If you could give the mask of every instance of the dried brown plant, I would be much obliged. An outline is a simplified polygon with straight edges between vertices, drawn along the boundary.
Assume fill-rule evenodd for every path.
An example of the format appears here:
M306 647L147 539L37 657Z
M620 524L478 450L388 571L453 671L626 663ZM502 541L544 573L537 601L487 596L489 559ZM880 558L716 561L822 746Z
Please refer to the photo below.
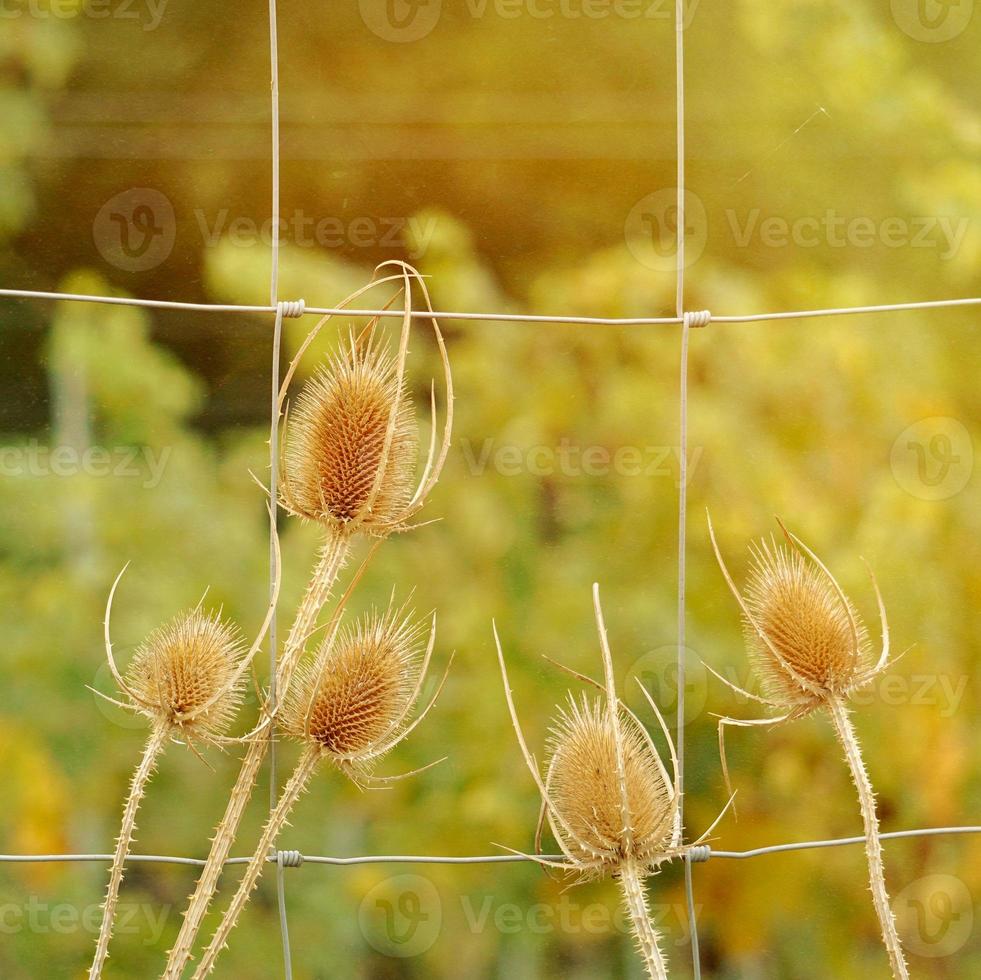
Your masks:
M693 845L682 844L677 756L671 736L656 704L641 683L637 683L655 714L668 745L673 773L671 778L650 735L637 717L616 694L611 656L597 585L593 585L593 600L604 671L604 684L562 666L565 671L602 692L603 698L570 697L549 730L544 778L524 738L515 707L500 641L495 626L494 635L510 716L523 757L541 794L542 808L535 848L540 848L542 823L546 821L566 860L560 861L538 855L524 855L547 867L559 869L580 881L610 876L618 879L637 948L650 978L667 980L667 967L649 909L644 883L664 863L682 855L703 842L719 820Z
M774 716L760 719L722 718L719 723L719 742L725 780L730 783L724 743L725 727L776 726L826 708L843 749L858 796L864 825L871 891L894 980L908 980L908 972L886 889L875 797L846 703L850 696L870 684L891 665L888 623L884 604L874 573L868 568L880 615L883 648L874 664L870 641L861 617L830 571L806 545L778 520L787 545L763 541L751 547L751 566L745 594L740 593L725 565L709 518L709 534L721 571L741 610L749 654L763 685L764 697L742 690L708 667L715 676L734 691L775 711Z
M412 722L407 721L422 692L435 641L435 615L425 645L424 630L406 607L390 607L383 615L371 614L338 635L335 629L309 664L302 665L279 714L285 731L303 747L300 759L266 823L254 853L233 898L195 972L195 980L208 976L259 880L270 853L293 808L319 764L329 760L361 788L390 783L428 769L431 765L397 776L377 777L371 772L378 760L404 740L423 720L436 702L446 678L445 673L432 698Z
M196 743L221 744L228 741L224 735L242 701L246 673L269 628L277 599L280 578L278 540L274 538L275 573L272 599L257 638L248 651L237 627L221 618L220 613L204 613L201 603L151 633L137 649L123 675L115 663L110 635L110 621L113 598L126 567L118 575L108 596L104 629L107 662L125 701L97 694L121 708L147 717L151 729L142 755L132 777L114 853L96 948L89 972L90 980L100 978L106 961L125 864L135 835L137 812L160 755L169 740L185 744L197 755Z
M295 411L287 424L280 503L292 514L322 524L340 537L354 531L380 536L391 533L404 519L412 494L412 485L418 447L418 436L413 405L406 395L394 355L381 341L373 323L360 338L351 333L348 343L328 359L301 391ZM394 420L390 444L386 446L390 418Z
M436 318L429 315L444 374L444 416L441 434L438 426L435 381L430 387L431 429L427 454L414 490L411 486L419 441L405 380L409 341L413 322L412 285L416 286L430 315L432 307L424 279L410 265L395 260L378 265L375 276L393 268L396 272L378 277L338 305L347 306L368 290L386 283L400 283L403 303L401 330L396 353L389 353L376 335L376 321L327 360L301 393L295 415L290 419L287 403L288 390L304 353L331 316L322 318L300 346L283 379L277 402L285 434L281 450L283 485L270 491L290 513L323 526L324 544L276 664L274 683L278 698L287 695L299 658L348 558L353 537L361 533L379 540L408 528L439 479L449 449L453 417L453 383L445 344ZM192 946L214 894L269 745L268 730L273 723L273 711L265 708L265 737L257 737L250 743L205 864L186 909L179 935L169 954L163 979L179 980L191 954Z

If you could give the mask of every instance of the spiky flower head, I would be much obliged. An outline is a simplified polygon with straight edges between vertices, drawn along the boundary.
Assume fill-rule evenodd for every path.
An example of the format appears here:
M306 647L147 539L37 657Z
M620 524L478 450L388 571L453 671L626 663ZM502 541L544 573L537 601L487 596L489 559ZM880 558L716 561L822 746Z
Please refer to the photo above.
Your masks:
M360 531L382 537L401 526L410 503L418 446L414 408L399 374L398 360L370 329L360 339L350 335L349 342L327 359L301 391L296 408L287 425L283 466L282 503L292 513L322 524L341 534Z
M126 671L125 686L136 707L157 725L188 739L218 735L225 731L242 699L243 687L241 665L245 650L239 629L216 614L208 614L196 608L178 616L149 635L136 651Z
M417 696L425 663L421 654L423 630L404 607L380 614L373 612L324 642L316 658L300 667L284 701L280 720L287 733L306 743L316 745L347 772L368 772L373 762L396 744L405 730L404 721Z
M780 545L763 540L751 547L752 562L745 592L744 630L750 654L758 670L768 696L778 702L800 702L803 690L816 697L821 694L840 695L847 693L868 670L871 653L867 630L857 611L825 569L806 557L797 547Z
M555 812L548 815L552 832L579 865L597 865L593 873L599 874L615 869L624 859L633 858L645 865L671 849L676 808L671 790L644 734L632 718L621 711L619 725L627 811L625 821L618 775L617 735L606 705L599 699L588 699L584 694L579 701L570 695L567 706L561 709L549 732L546 784Z

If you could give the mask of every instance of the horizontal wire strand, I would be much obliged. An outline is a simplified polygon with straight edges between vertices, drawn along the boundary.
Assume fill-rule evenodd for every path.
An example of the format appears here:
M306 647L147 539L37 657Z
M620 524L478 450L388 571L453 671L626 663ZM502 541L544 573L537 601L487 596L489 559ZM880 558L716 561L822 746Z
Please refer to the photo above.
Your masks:
M269 855L268 862L277 863L280 854L292 856L284 865L290 867L298 867L304 864L315 864L339 866L392 863L457 865L536 862L536 858L522 854L459 856L425 855L367 855L348 857L306 855L299 852L285 850ZM786 852L862 844L866 839L863 835L843 838L778 844L741 851L707 849L709 858L744 859ZM0 855L0 863L108 862L114 858L112 854L48 854L14 855ZM981 826L953 826L888 832L880 835L882 840L891 840L952 835L980 834ZM202 867L205 860L187 857L132 854L126 858L127 863L158 863ZM243 865L249 863L250 857L236 857L227 859L225 865ZM545 860L564 861L563 855L541 855Z
M610 326L680 325L684 319L676 316L654 317L605 317L484 312L411 310L409 315L414 318L471 321L547 323ZM277 307L266 305L214 304L28 290L0 289L0 297L95 303L161 309L222 313L275 313ZM712 315L712 323L742 323L921 310L965 307L981 305L981 297L961 298L863 306L741 314ZM309 314L354 317L404 317L405 311L390 309L358 309L319 307L306 307L303 312Z

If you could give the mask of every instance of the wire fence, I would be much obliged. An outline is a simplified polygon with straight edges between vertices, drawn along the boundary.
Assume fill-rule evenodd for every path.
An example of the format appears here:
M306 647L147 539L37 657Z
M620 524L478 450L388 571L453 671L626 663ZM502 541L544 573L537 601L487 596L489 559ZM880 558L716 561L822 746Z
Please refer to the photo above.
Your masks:
M371 864L456 865L475 865L536 862L533 858L520 854L476 855L359 855L348 857L309 855L293 850L278 850L267 859L284 867L299 867L305 864L348 866ZM747 859L780 853L864 844L865 836L777 844L741 851L717 850L706 844L692 849L691 863L704 863L712 859ZM0 863L61 863L112 862L113 854L37 854L33 855L0 855ZM981 834L981 826L959 826L953 827L927 828L881 833L881 840L892 840L951 835ZM176 856L130 854L125 863L163 864L204 867L205 859ZM224 862L225 866L245 865L249 862L250 856L230 858ZM549 861L565 862L564 855L538 855Z
M679 458L682 470L678 484L677 671L679 791L684 784L686 593L686 558L688 370L689 331L713 324L757 323L981 306L981 297L924 300L874 305L765 312L719 314L708 311L687 311L685 303L685 29L684 0L675 0L676 131L677 135L677 212L675 316L614 317L481 311L410 310L410 317L459 321L623 327L665 326L682 327L679 381ZM271 235L270 305L202 303L18 289L0 289L0 297L142 307L152 309L273 316L271 391L271 487L277 487L277 472L279 363L283 318L305 315L402 318L406 311L393 309L307 307L303 299L279 300L279 234ZM292 961L285 901L284 869L309 864L335 866L386 864L479 865L529 862L535 859L521 854L449 856L439 855L363 855L348 857L307 855L295 850L275 850L267 859L276 866L277 901L284 958L284 977L292 980ZM694 978L701 977L692 865L716 859L742 860L788 852L865 844L863 836L770 845L743 851L717 850L708 845L695 846L685 857L685 889ZM277 2L269 0L269 31L271 87L271 212L275 225L281 220L280 193L279 83ZM112 862L112 854L0 854L0 863ZM881 833L882 840L981 834L981 826L950 826ZM205 860L179 856L130 854L125 863L203 866ZM269 633L272 686L270 701L275 705L276 626L274 618ZM270 810L277 802L275 739L270 754ZM270 527L270 549L274 548L277 518L274 510ZM224 863L230 866L248 864L249 857L232 857ZM562 855L543 856L561 863ZM271 567L270 590L275 572Z

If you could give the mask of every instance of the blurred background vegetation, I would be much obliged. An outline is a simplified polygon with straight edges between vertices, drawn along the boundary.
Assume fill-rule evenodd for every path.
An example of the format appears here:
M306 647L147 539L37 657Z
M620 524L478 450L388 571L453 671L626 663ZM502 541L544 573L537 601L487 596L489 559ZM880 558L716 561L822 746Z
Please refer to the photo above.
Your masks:
M673 313L674 36L668 3L477 3L315 5L281 2L284 237L280 296L330 306L366 280L378 260L407 257L429 275L438 308L614 315ZM440 520L384 545L353 604L359 609L414 588L419 610L439 610L439 659L458 651L450 682L430 719L387 764L393 772L448 754L443 766L387 791L360 793L338 776L320 775L282 844L312 853L493 853L495 844L530 849L539 802L514 743L493 658L489 620L498 620L521 713L535 746L567 685L540 654L592 673L599 664L588 587L599 580L622 687L635 675L673 712L677 493L677 329L446 322L458 391L455 449L425 516ZM267 531L261 494L248 475L265 469L270 318L0 299L3 469L0 481L1 839L4 852L107 851L143 732L85 689L111 691L101 643L102 606L113 575L130 560L113 621L120 653L205 591L248 631L258 628L266 597ZM745 544L782 514L835 570L878 635L861 554L874 564L890 611L896 649L913 649L856 712L885 829L977 822L981 798L981 510L972 465L981 423L981 336L976 308L711 327L691 338L688 826L697 835L724 805L713 713L757 714L708 675L700 661L749 684L737 612L709 553L703 511L710 506L737 579L745 570ZM981 294L981 15L960 5L782 0L689 5L689 308L745 313ZM0 33L0 286L208 302L266 303L268 294L269 133L266 3L10 3ZM483 867L305 867L286 876L297 977L638 977L609 883L568 890L531 865ZM861 847L711 863L695 870L704 975L718 979L886 977ZM714 845L728 849L861 833L856 801L828 724L820 717L774 731L737 732L728 743L741 812L722 821ZM981 976L981 840L963 837L888 843L887 872L916 977ZM88 961L106 872L102 865L0 866L0 975L10 979L78 976ZM138 852L201 855L237 766L234 753L201 761L175 747L164 760L139 819ZM109 975L155 977L194 879L191 869L142 865L128 871ZM274 892L266 880L217 972L246 980L280 975ZM690 974L680 875L671 867L649 883L676 976ZM285 526L283 622L299 597L318 541L311 527ZM411 368L420 397L439 364L420 331ZM255 837L266 795L260 788L239 850ZM312 322L289 321L286 355Z

